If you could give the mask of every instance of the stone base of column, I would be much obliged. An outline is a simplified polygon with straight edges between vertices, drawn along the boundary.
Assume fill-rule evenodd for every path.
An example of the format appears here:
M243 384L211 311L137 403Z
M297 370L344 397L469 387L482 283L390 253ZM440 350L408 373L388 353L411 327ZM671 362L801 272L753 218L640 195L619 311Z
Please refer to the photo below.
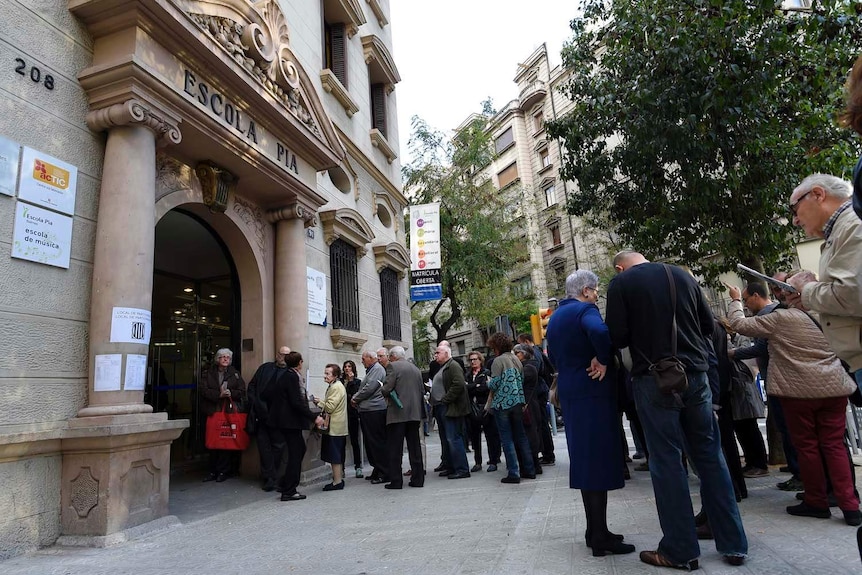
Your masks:
M61 533L68 544L103 546L127 539L129 535L116 535L128 530L168 516L170 465L170 445L189 424L189 420L168 420L165 413L73 418L62 440L61 513Z

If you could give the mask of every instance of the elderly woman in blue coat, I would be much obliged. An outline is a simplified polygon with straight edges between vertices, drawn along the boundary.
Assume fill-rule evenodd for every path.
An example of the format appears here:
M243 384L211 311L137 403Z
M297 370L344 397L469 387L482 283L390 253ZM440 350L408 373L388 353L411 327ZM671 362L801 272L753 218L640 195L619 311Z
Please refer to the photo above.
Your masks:
M557 391L564 420L570 463L570 488L580 489L586 514L586 543L596 557L610 553L621 554L634 552L635 547L622 542L624 536L611 533L607 525L607 491L624 487L623 466L619 464L623 458L615 388L612 363L612 348L608 330L596 305L598 297L598 277L590 270L578 270L566 279L566 297L552 316L547 329L547 339L550 358L558 371Z

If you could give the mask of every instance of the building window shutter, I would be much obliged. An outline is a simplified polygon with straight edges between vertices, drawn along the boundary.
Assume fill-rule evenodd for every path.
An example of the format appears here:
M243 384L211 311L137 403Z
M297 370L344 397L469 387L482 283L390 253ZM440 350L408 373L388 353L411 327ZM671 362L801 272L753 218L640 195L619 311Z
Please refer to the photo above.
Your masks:
M379 83L371 85L372 115L372 127L380 131L383 136L387 138L386 105L386 93L384 84Z
M348 88L346 48L347 39L346 34L346 26L342 23L331 25L331 60L332 72L345 88Z
M330 248L330 263L332 298L332 328L337 329L343 329L360 332L358 289L357 255L356 248L340 239L333 242Z
M399 298L399 286L397 273L393 269L386 267L380 273L380 280L383 322L383 339L390 340L401 341L401 328Z

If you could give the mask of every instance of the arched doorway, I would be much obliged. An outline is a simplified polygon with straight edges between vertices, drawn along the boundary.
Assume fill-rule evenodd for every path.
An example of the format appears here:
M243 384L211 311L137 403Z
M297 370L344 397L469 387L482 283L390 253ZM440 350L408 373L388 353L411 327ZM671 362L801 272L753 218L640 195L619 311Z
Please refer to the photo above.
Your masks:
M240 370L240 292L236 268L229 251L221 239L205 220L189 211L177 208L165 214L156 225L152 314L152 335L150 347L150 376L144 399L155 411L167 412L171 419L190 419L190 426L172 446L171 457L172 467L196 464L204 453L204 421L200 414L196 388L201 372L211 364L218 349L228 348L234 351L233 364Z

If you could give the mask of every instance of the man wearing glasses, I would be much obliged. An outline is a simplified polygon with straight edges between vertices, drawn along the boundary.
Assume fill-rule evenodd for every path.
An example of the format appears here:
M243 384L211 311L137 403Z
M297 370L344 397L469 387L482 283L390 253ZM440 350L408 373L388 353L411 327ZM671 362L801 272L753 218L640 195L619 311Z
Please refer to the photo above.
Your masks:
M823 330L833 350L855 373L857 383L862 380L862 293L858 276L862 270L862 224L851 208L851 188L849 183L839 178L824 174L815 174L805 178L790 196L790 207L794 224L803 228L808 236L824 238L825 242L822 248L819 264L819 282L812 272L805 271L794 275L787 280L799 292L787 296L787 303L808 310L818 312Z

